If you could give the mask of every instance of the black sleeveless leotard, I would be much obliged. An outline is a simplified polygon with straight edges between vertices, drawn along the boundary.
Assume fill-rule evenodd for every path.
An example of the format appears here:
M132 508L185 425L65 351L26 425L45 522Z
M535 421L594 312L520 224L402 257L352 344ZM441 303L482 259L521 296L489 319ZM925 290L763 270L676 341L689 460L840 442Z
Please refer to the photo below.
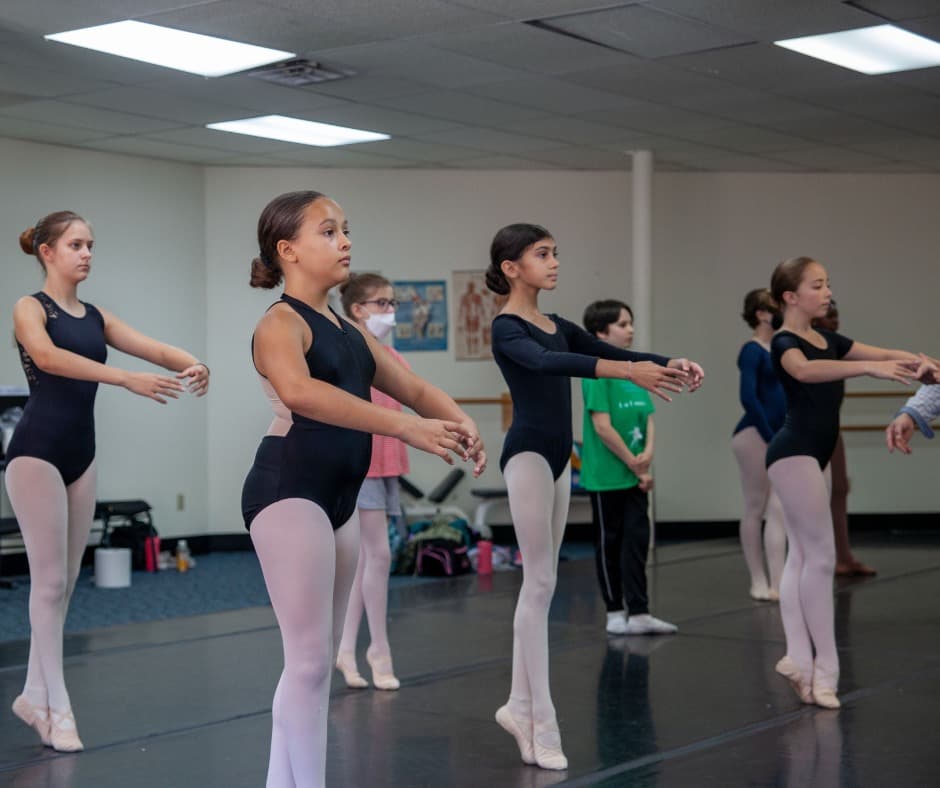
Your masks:
M327 515L334 530L340 528L354 513L359 490L370 466L372 442L371 433L322 423L292 412L292 425L285 436L264 436L243 487L242 510L246 529L260 510L277 501L290 498L307 499L319 505ZM293 308L310 327L313 339L305 358L311 376L368 401L375 372L375 362L366 342L358 330L334 313L342 328L300 300L284 294L282 300Z
M826 340L827 348L821 349L793 333L783 330L774 335L771 344L772 363L785 392L787 406L784 424L771 440L766 455L767 468L777 460L794 456L811 456L817 460L821 468L825 468L833 453L839 434L839 412L844 389L843 381L820 383L801 383L786 372L781 363L781 358L786 351L793 348L801 350L808 360L841 360L851 349L854 341L838 333L816 329Z
M512 456L525 451L535 452L545 457L556 480L560 477L570 459L572 446L572 421L570 377L594 378L597 358L626 361L650 361L665 366L670 359L655 354L641 353L620 349L598 339L572 322L553 314L546 315L556 325L556 332L549 334L519 316L505 314L496 316L492 325L492 346L494 358L509 388L513 406L512 423L505 439L500 460L501 471Z
M95 457L94 405L98 384L94 381L84 381L47 373L38 368L22 344L17 341L21 362L29 385L29 398L9 444L6 454L7 463L18 457L33 457L49 462L59 471L66 486L72 484L88 469ZM101 363L107 360L103 315L91 304L82 302L86 312L82 318L76 318L61 308L45 293L41 291L32 295L42 306L46 314L46 331L55 346Z

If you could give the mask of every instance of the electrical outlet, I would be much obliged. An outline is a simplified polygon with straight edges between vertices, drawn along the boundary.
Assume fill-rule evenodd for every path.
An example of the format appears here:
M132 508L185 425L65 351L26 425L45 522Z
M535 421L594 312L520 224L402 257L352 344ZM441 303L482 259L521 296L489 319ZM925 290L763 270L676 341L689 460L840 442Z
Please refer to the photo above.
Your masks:
M177 511L183 511L185 507L185 498L183 493L178 493L176 499L176 505Z

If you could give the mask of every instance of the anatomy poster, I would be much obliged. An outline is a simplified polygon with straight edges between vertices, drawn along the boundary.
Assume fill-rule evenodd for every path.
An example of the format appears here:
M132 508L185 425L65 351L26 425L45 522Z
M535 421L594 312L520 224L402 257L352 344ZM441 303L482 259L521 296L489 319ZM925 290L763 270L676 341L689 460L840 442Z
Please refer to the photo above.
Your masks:
M394 281L395 298L400 302L396 314L396 321L394 347L401 352L447 350L447 316L446 281Z
M485 284L485 271L481 270L454 272L455 326L455 355L457 360L477 360L492 359L491 342L491 322L505 302L507 297L498 295L489 290Z

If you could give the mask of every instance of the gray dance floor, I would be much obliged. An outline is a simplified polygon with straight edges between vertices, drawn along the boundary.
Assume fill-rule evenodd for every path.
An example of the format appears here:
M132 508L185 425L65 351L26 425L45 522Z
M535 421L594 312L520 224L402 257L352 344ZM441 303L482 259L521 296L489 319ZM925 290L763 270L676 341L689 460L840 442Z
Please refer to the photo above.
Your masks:
M897 536L868 541L859 553L881 571L875 579L839 581L836 591L837 634L841 652L843 709L835 712L802 706L772 667L784 650L777 606L748 600L742 557L731 539L661 547L650 573L654 612L681 625L678 636L607 638L591 560L563 562L551 618L552 686L570 766L566 773L548 772L521 764L513 741L491 719L509 688L512 614L520 573L465 578L397 589L391 596L390 630L403 689L396 693L345 689L338 674L334 678L328 758L328 786L536 788L542 786L937 786L937 731L940 726L940 540ZM263 786L269 739L271 697L281 663L279 639L270 608L250 609L122 627L66 637L67 678L87 752L62 756L40 746L33 733L6 711L23 683L26 643L0 645L0 786L74 788L187 788Z

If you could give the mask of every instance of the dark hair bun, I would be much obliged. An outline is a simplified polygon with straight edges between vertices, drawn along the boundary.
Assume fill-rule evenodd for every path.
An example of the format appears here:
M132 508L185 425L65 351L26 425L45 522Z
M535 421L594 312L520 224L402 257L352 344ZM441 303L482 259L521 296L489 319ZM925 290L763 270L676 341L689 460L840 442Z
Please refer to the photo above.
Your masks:
M35 227L30 227L19 235L19 242L21 250L32 257L35 253L33 242L36 229Z
M279 266L268 266L262 261L260 257L256 257L251 261L250 286L255 288L272 289L280 285L283 278L283 274Z
M485 283L488 289L499 295L507 295L510 291L510 286L508 281L502 271L491 266L485 273Z

